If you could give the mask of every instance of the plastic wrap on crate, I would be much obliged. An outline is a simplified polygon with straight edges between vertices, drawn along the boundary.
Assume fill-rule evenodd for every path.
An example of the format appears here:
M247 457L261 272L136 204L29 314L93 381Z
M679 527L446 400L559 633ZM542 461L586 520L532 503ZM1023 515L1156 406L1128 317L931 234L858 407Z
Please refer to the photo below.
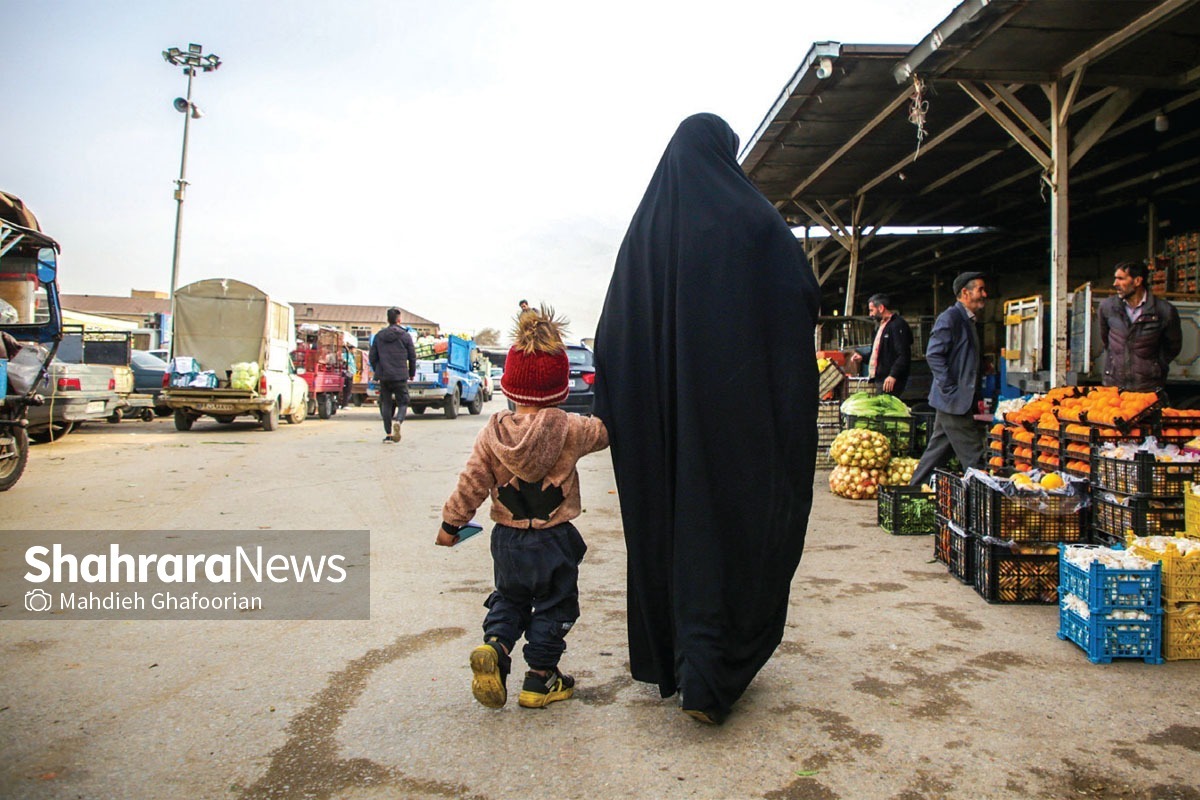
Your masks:
M1085 619L1070 609L1060 605L1060 627L1058 634L1060 639L1072 641L1083 649L1092 663L1110 663L1115 658L1137 658L1152 664L1163 664L1162 649L1162 612L1150 613L1148 620L1115 619L1096 613Z
M1091 469L1090 478L1093 485L1102 489L1129 495L1138 495L1160 498L1178 497L1182 495L1184 484L1192 480L1195 473L1200 472L1200 462L1158 461L1151 452L1139 451L1130 459L1117 458L1105 454L1101 451L1094 451L1091 458Z
M988 537L974 538L975 550L975 569L974 588L988 603L1015 604L1056 604L1058 600L1058 562L1058 543L1016 543Z
M978 536L1013 542L1080 542L1087 536L1086 510L1091 502L1086 481L1068 480L1061 489L1046 490L1039 487L1022 489L1008 479L1001 479L975 469L969 469L966 474L970 491L970 522L966 529Z
M1128 531L1132 531L1135 536L1156 535L1169 535L1184 528L1184 505L1180 500L1124 495L1095 488L1092 492L1092 527L1108 535L1123 539Z
M1200 659L1200 603L1173 603L1169 602L1164 605L1162 640L1162 655L1166 661Z
M959 527L966 530L970 521L969 504L969 495L964 477L948 470L937 468L933 474L934 486L937 503L937 511Z
M936 517L937 527L934 537L934 559L944 564L949 565L952 530L953 523L946 517L939 513Z
M937 528L935 495L924 491L918 487L896 486L881 484L878 488L877 497L878 501L877 522L880 528L894 535L927 535L935 532Z
M1059 583L1060 594L1069 594L1081 598L1093 612L1102 613L1116 609L1139 609L1149 611L1160 611L1162 607L1161 596L1161 568L1157 562L1149 569L1115 569L1094 561L1085 568L1071 562L1067 557L1076 549L1097 549L1093 546L1081 545L1069 545L1060 548Z
M1164 601L1181 602L1200 602L1200 549L1189 548L1185 553L1182 543L1167 542L1163 553L1149 546L1149 540L1142 538L1133 538L1128 541L1128 550L1134 554L1161 565L1162 597ZM1188 539L1178 536L1174 538Z
M962 583L969 585L974 585L975 574L976 548L973 536L951 523L949 533L949 550L947 564L949 572Z

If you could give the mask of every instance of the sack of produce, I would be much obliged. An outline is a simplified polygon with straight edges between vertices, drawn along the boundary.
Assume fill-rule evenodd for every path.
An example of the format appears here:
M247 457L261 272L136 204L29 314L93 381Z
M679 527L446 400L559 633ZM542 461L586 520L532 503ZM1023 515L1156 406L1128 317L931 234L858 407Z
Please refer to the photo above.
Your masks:
M880 469L845 465L836 467L831 471L829 480L831 492L839 496L854 500L873 499L877 496L879 479L882 473Z
M891 449L887 438L883 434L870 430L856 428L840 432L830 447L830 454L839 465L872 468L881 468L886 466L891 457Z
M234 389L254 391L258 388L260 376L259 366L257 362L239 362L231 365L230 387Z
M892 458L884 468L879 483L886 485L906 486L911 480L919 459L907 457Z

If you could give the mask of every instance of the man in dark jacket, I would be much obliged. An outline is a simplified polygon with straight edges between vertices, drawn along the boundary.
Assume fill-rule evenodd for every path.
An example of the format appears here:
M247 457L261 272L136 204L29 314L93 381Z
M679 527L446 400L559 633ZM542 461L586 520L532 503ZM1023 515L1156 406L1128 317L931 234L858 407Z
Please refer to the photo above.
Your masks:
M385 430L384 442L399 442L401 437L400 427L407 413L408 399L407 382L415 376L417 358L414 344L410 333L398 324L401 311L391 307L387 312L389 326L376 334L372 341L369 352L369 361L379 386L379 406Z
M1146 269L1141 263L1126 262L1116 265L1113 284L1117 294L1102 300L1097 309L1100 338L1106 353L1103 383L1107 386L1117 386L1124 390L1153 391L1164 388L1169 364L1182 350L1181 324L1177 309L1167 300L1153 296L1146 284Z
M898 397L903 393L909 376L913 338L909 325L900 315L892 310L892 301L889 295L880 293L871 296L868 301L869 316L878 322L878 326L870 356L868 377L881 391ZM857 363L863 358L856 352L852 358Z
M936 411L926 448L913 474L910 485L919 486L927 482L933 470L947 460L952 451L965 468L982 467L984 426L973 418L981 402L981 346L978 315L986 304L987 293L983 273L965 272L957 276L952 285L957 301L938 316L930 335L926 356L933 378L928 401Z

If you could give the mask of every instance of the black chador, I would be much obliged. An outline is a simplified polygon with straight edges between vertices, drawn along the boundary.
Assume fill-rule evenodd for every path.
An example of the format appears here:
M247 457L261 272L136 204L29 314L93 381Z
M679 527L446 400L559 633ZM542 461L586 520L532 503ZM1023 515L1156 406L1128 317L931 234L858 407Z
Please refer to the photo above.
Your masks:
M813 336L820 291L798 242L778 212L753 185L737 163L738 138L720 117L701 113L684 120L668 145L622 242L597 332L596 412L608 426L628 553L628 620L631 669L634 679L657 684L664 698L679 691L683 709L706 721L721 721L780 643L788 608L790 584L801 557L812 498L816 436L817 382Z

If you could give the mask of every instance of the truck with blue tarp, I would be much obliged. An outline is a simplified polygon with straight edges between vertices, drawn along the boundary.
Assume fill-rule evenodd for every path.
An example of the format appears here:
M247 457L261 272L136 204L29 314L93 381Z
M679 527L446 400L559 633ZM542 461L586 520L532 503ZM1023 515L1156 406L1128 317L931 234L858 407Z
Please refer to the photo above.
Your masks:
M418 349L418 358L415 378L408 383L409 407L415 414L420 415L430 408L441 408L449 419L457 418L461 406L465 404L469 413L475 415L481 413L485 401L481 377L472 371L473 361L478 351L474 341L451 335L447 338L445 346L427 350Z

